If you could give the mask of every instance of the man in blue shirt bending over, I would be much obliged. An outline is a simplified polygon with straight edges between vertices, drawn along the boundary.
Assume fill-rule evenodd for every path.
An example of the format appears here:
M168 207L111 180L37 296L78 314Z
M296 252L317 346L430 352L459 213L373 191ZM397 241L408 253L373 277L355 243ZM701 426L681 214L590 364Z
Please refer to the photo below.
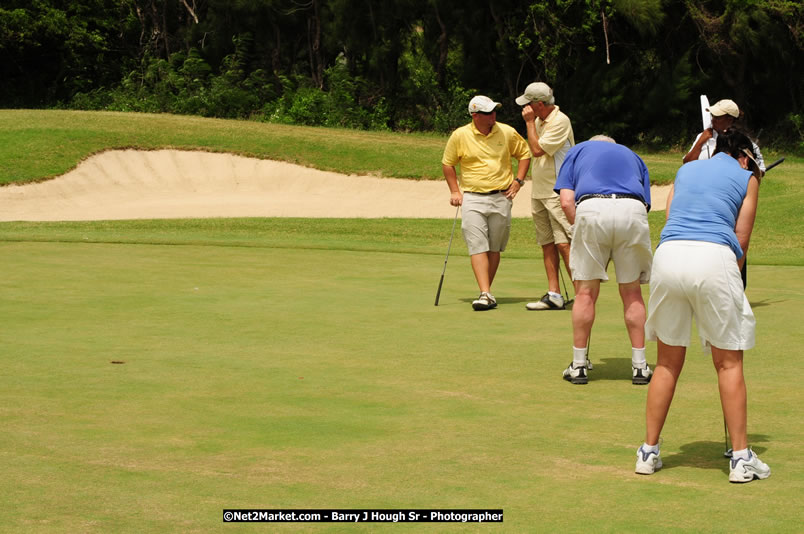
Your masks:
M591 363L588 359L588 343L595 317L595 304L599 294L601 281L608 281L607 266L613 260L624 310L625 325L632 345L632 383L636 385L648 384L652 374L645 357L645 332L646 313L640 285L648 283L652 264L652 252L647 214L650 208L650 185L647 167L637 154L607 136L595 136L588 141L580 143L569 151L560 170L555 187L568 220L574 227L570 255L570 266L576 286L576 296L572 311L573 335L573 360L562 376L573 384L586 384Z

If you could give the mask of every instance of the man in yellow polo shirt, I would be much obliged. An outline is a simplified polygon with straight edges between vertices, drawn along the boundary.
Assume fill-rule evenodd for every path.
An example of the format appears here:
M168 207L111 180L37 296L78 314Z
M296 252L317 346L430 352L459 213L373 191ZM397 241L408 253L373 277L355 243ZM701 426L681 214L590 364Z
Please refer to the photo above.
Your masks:
M530 163L530 151L526 142L511 126L496 122L496 110L502 105L485 96L476 96L470 100L468 108L472 122L455 130L448 140L442 160L442 169L451 193L450 205L462 207L462 232L469 251L472 268L480 290L480 295L472 304L475 311L492 309L497 306L496 300L491 293L490 289L500 263L500 254L505 248L510 234L512 202L524 182ZM519 161L516 179L512 171L512 157ZM460 164L461 174L459 179L455 167Z
M528 142L534 159L532 167L532 214L537 240L542 248L544 264L548 283L548 292L538 301L525 304L528 310L564 310L566 305L559 289L559 252L571 277L569 255L572 233L570 224L561 208L559 197L553 189L565 155L575 143L570 119L556 106L552 89L546 83L536 82L527 86L523 95L516 99L516 103L522 107L522 116L526 124Z

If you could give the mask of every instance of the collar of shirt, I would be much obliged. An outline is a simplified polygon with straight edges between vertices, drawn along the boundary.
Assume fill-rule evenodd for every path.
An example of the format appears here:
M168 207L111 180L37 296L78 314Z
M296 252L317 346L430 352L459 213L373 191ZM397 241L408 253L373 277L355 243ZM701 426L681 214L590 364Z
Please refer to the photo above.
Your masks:
M473 121L469 123L472 131L475 135L477 135L485 137L489 137L499 130L498 126L496 122L495 123L492 127L492 128L487 135L485 135L477 129Z

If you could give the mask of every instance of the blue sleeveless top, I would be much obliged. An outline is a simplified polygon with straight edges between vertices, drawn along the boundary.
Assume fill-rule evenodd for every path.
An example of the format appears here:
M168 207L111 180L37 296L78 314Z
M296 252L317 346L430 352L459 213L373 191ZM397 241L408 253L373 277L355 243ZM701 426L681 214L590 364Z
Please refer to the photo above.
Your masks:
M666 241L679 240L705 241L730 246L738 259L742 257L743 253L735 232L735 226L738 214L747 191L748 181L753 172L744 170L736 160L727 154L719 153L711 159L693 161L683 165L677 173L674 185L674 191L669 217L661 234L660 245Z

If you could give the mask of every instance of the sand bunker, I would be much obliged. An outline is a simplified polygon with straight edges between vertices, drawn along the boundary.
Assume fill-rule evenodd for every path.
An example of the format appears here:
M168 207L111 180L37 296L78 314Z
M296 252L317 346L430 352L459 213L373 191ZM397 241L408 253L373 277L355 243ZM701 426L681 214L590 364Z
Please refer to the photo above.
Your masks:
M348 175L321 171L291 164L232 155L194 151L160 150L152 151L116 150L102 153L87 159L65 175L41 183L0 187L0 221L57 221L235 217L351 217L452 218L456 210L449 205L449 193L445 181L408 180ZM530 217L530 184L528 181L514 202L514 217ZM665 187L652 190L653 203L657 208L664 207Z

